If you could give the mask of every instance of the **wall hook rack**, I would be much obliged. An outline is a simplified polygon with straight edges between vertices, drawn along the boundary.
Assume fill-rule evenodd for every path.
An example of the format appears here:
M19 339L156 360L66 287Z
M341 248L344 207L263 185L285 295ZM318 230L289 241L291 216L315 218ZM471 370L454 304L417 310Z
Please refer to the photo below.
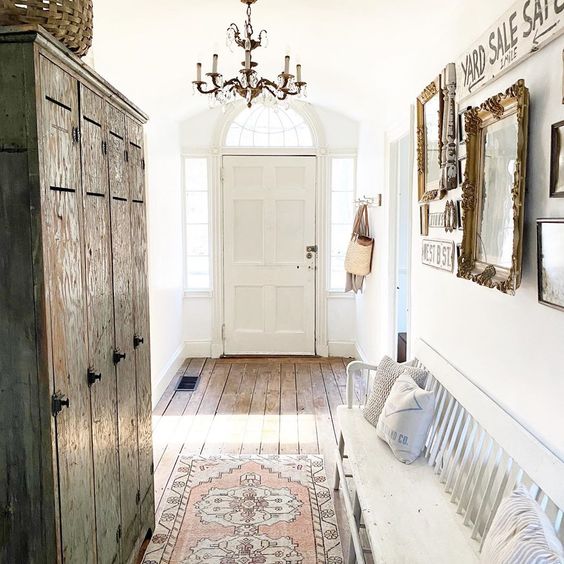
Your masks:
M366 205L369 207L382 207L382 194L376 194L378 195L369 197L364 195L358 198L353 202L358 206L362 205Z

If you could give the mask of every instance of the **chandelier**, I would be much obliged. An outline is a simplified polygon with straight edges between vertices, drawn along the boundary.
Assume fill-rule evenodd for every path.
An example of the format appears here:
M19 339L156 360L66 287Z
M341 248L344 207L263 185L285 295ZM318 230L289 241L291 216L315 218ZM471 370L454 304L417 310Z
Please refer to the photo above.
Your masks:
M212 71L205 74L210 79L210 83L202 79L202 64L197 62L197 78L193 83L195 90L209 96L211 104L226 104L240 97L246 101L248 108L252 106L253 101L260 97L264 103L283 101L290 96L302 97L307 95L306 89L307 83L302 80L302 69L300 63L296 67L296 75L290 74L290 57L286 55L284 68L275 81L260 77L255 69L259 65L252 60L252 54L255 49L267 46L268 38L266 30L262 30L255 40L253 27L251 21L251 6L258 0L241 0L247 7L247 17L242 34L236 23L232 23L227 30L227 44L231 49L234 44L245 50L245 59L237 77L225 81L218 69L218 55L214 53Z

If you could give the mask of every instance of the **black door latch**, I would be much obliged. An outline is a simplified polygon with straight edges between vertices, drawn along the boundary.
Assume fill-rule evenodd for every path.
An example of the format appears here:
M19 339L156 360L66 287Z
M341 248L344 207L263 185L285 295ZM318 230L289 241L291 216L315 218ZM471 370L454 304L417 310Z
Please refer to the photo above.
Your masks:
M88 381L88 385L91 386L97 382L95 381L101 381L102 375L101 373L97 373L96 371L91 368L88 371L87 375Z
M144 343L144 338L138 335L134 335L133 342L135 350L136 349L142 344Z
M63 407L69 408L70 404L69 399L65 395L60 392L55 393L57 394L52 395L52 413L55 417L62 411Z
M116 366L121 360L122 360L126 358L126 353L122 353L120 349L116 349L113 354L113 361Z

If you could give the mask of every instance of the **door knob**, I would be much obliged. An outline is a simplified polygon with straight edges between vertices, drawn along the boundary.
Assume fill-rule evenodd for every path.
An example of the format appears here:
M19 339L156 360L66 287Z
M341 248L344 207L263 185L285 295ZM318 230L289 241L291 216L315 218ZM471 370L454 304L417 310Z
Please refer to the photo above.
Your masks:
M134 342L134 348L137 349L140 345L144 343L144 338L138 335L134 335L133 344Z
M313 253L312 252L308 252L306 255L307 260L308 259L311 259L313 257Z
M126 358L126 353L121 352L119 348L114 351L113 356L113 361L116 366L121 360L122 360Z
M102 375L101 373L96 373L93 369L89 369L87 375L88 381L88 385L91 386L97 382L95 381L101 381Z

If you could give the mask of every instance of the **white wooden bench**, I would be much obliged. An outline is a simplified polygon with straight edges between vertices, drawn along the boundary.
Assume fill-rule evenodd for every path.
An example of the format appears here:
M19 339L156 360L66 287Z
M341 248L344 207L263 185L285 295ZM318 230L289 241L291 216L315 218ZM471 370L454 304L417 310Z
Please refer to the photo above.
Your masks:
M348 484L342 489L351 535L348 563L364 563L367 551L377 563L457 563L476 562L499 503L519 482L527 486L550 518L559 537L564 538L563 514L564 502L564 462L553 453L481 390L424 341L419 341L415 353L418 364L428 370L430 375L426 387L436 392L435 414L423 455L411 465L405 465L396 460L388 446L376 436L375 429L363 418L361 404L366 402L375 367L355 361L347 367L347 405L338 407L340 436L335 489L342 483ZM355 392L355 375L363 372L367 380L359 405L353 407Z

